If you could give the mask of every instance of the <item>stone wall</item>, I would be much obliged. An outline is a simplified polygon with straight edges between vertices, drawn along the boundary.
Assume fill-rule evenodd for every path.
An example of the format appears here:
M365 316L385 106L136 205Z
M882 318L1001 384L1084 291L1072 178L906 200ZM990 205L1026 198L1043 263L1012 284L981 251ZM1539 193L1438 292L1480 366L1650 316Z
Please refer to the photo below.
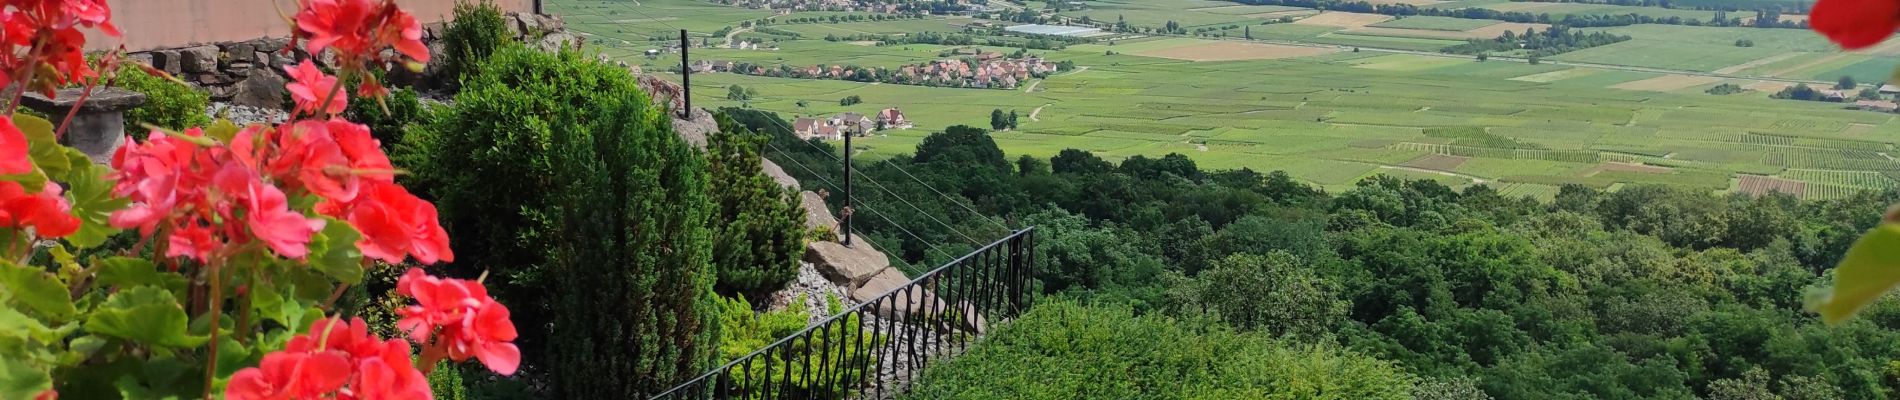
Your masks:
M283 52L290 39L283 37L269 37L235 42L222 42L196 46L133 52L128 55L129 59L147 63L210 93L213 101L281 110L287 101L285 85L289 80L283 67L297 64L308 55L299 49ZM566 31L561 17L524 13L508 13L509 26L517 40L546 48L570 46L580 41ZM435 56L422 76L408 76L405 83L426 85L447 58L441 56L445 50L440 40L446 25L439 22L425 25L424 39ZM330 60L326 58L315 60L321 65Z
M142 51L241 41L261 37L282 37L290 35L289 26L280 15L295 12L299 0L112 0L110 4L115 24L123 34L119 39L107 38L97 32L88 32L88 50L107 50L123 44L129 51ZM399 0L399 5L423 23L447 21L451 17L454 4L459 0ZM535 0L488 0L505 12L534 12Z

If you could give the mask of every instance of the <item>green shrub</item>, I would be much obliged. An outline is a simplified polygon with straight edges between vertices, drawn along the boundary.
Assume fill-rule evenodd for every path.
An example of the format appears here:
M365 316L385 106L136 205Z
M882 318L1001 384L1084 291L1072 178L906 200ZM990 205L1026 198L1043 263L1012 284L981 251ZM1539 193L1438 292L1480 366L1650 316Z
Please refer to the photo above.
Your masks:
M469 277L491 270L489 281L497 297L512 307L524 354L544 356L526 361L544 366L555 394L564 398L609 398L656 391L677 380L701 372L711 359L716 309L711 291L713 280L705 160L673 132L668 118L639 91L631 74L572 52L547 54L511 44L499 50L465 84L452 107L440 109L423 129L413 129L405 139L403 160L435 200L453 237L457 259L450 272Z
M453 11L453 19L442 34L445 53L445 78L451 88L457 87L460 80L477 70L484 61L507 43L512 42L505 17L501 10L489 0L478 0L458 1Z
M441 362L426 377L436 400L466 400L468 396L459 368L454 363Z
M810 335L810 351L806 351L804 340L768 355L769 359L754 359L749 368L744 364L730 371L728 377L742 387L759 387L765 383L766 364L771 364L772 374L782 378L789 373L792 378L787 387L773 389L774 398L842 399L851 395L847 389L861 386L865 377L862 368L877 365L876 358L870 355L871 350L885 343L885 338L863 329L862 322L855 313L829 327L830 334ZM721 309L721 362L730 362L806 328L811 317L806 307L806 298L801 294L786 310L758 313L742 298L723 298ZM827 315L835 315L843 311L840 299L833 295L826 295ZM866 352L852 354L836 351L842 345L858 348L860 339ZM763 393L743 393L741 398L751 399L762 398ZM844 335L837 332L864 332L870 335L866 337ZM806 377L806 366L811 366L811 377ZM824 366L822 378L818 369ZM750 378L751 382L740 382Z
M381 141L386 151L402 142L405 132L413 125L421 123L426 115L417 93L409 88L392 88L389 95L380 103L372 99L357 99L349 104L345 113L346 119L364 124L370 127L373 136Z
M1127 307L1083 305L1070 300L1054 299L1038 304L1037 308L989 336L961 357L930 365L906 399L1388 399L1410 399L1414 379L1392 363L1325 345L1308 345L1280 341L1260 334L1236 333L1209 321L1173 319L1155 314L1136 316Z
M787 189L762 171L760 151L770 137L753 133L721 114L717 119L721 133L711 135L708 146L710 186L718 189L711 193L715 206L712 228L714 236L714 264L718 272L717 289L721 294L759 296L782 288L797 276L800 258L804 251L804 211L795 192Z
M115 86L147 95L145 104L125 111L124 115L127 132L145 132L142 124L147 123L171 129L181 129L208 125L210 121L206 113L210 100L209 95L182 83L151 75L134 66L125 66L120 69Z
M1201 273L1190 283L1175 289L1180 296L1186 297L1190 308L1207 311L1238 329L1312 338L1331 332L1334 323L1345 318L1349 302L1340 299L1338 285L1316 274L1314 270L1296 257L1282 251L1274 251L1264 256L1244 253L1234 254L1213 264L1212 268Z

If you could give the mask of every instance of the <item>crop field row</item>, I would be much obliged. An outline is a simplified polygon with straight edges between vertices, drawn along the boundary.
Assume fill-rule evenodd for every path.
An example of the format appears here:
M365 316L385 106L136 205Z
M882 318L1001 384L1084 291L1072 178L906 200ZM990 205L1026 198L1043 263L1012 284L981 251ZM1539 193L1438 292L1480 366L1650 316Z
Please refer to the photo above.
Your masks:
M870 158L907 153L927 135L952 125L988 126L991 109L1021 114L1018 129L992 134L1006 154L1047 157L1073 147L1111 159L1185 153L1206 167L1287 171L1297 178L1337 190L1373 173L1414 174L1397 168L1405 164L1496 181L1498 187L1540 197L1569 182L1604 188L1652 182L1724 191L1738 171L1813 185L1870 186L1879 172L1900 173L1900 163L1885 158L1900 132L1891 115L1840 109L1838 105L1765 99L1765 95L1710 96L1702 93L1615 90L1607 86L1653 78L1662 74L1364 51L1343 51L1292 58L1198 61L1141 55L1184 51L1221 42L1181 38L1123 38L1111 43L1073 45L1064 50L1030 50L1035 54L1089 68L1044 79L1034 92L948 88L716 74L695 74L692 89L696 106L762 108L790 115L823 117L845 112L872 114L885 107L900 107L916 128L879 132L858 142ZM755 63L891 65L929 61L945 47L928 45L868 46L824 41L809 34L779 41L780 51L698 50L695 55ZM1148 14L1183 21L1182 9L1216 20L1241 15L1231 2L1209 0L1122 1L1102 4L1095 12L1172 9ZM1351 40L1419 40L1355 34L1336 27L1273 23L1246 28L1258 38L1317 42L1320 37ZM1712 34L1676 31L1684 27L1637 26L1613 28L1654 38L1680 36L1685 44L1723 51L1738 51L1724 29ZM646 9L655 16L712 25L744 11L727 7L688 8L689 0L642 0L673 9ZM1780 36L1798 30L1748 29L1735 31L1755 36L1758 48L1800 48L1817 39ZM844 22L825 28L865 31L936 29L949 21L924 19L910 26ZM610 51L610 55L650 71L665 71L672 61ZM639 30L639 23L578 23L574 30ZM1389 29L1425 30L1402 24L1464 23L1413 18L1382 22ZM748 100L725 100L726 87L738 85L758 92ZM1609 161L1642 161L1656 166L1640 170L1602 167ZM1714 69L1734 65L1663 53L1679 62L1704 62ZM1419 177L1469 183L1465 178L1419 173ZM1832 178L1800 170L1849 171ZM845 96L860 96L862 104L838 105ZM1735 64L1766 57L1740 55ZM1636 60L1647 55L1623 53L1622 58ZM574 2L601 7L625 4Z

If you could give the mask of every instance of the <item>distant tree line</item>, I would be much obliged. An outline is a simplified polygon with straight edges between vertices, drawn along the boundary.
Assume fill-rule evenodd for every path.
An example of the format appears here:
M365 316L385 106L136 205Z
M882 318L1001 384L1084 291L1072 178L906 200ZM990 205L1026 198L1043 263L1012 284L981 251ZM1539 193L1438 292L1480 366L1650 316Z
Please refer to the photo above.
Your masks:
M1586 33L1563 26L1555 26L1542 32L1538 32L1533 28L1528 28L1520 35L1507 30L1494 39L1471 39L1466 43L1443 48L1442 52L1456 54L1482 54L1490 52L1503 52L1521 49L1529 50L1532 56L1545 57L1557 54L1630 40L1630 36L1613 34L1601 31Z
M1801 1L1792 1L1781 4L1771 3L1762 4L1752 8L1746 8L1736 5L1698 5L1686 7L1680 6L1675 1L1665 0L1511 0L1518 2L1536 2L1598 4L1653 7L1672 9L1683 9L1725 11L1742 11L1753 10L1764 11L1768 10L1781 11L1786 11L1797 14L1807 14L1811 2Z
M911 44L928 44L950 46L969 46L973 45L1024 48L1040 50L1060 50L1071 44L1091 42L1089 39L1047 35L1027 35L1023 38L984 37L970 34L927 32L920 32L909 34L865 34L843 35L829 34L824 38L826 41L839 42L870 41L880 46Z

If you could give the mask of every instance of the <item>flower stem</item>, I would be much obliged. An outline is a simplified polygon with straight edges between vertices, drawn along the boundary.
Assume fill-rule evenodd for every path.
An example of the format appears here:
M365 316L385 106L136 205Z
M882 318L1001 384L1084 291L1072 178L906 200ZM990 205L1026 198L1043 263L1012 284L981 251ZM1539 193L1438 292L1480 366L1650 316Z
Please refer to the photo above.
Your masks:
M222 313L222 295L220 278L222 257L214 257L206 266L206 270L209 275L210 287L210 303L207 308L210 319L209 323L210 337L207 348L207 366L204 385L205 389L204 399L212 400L213 385L217 371L217 357L220 334L219 318Z

